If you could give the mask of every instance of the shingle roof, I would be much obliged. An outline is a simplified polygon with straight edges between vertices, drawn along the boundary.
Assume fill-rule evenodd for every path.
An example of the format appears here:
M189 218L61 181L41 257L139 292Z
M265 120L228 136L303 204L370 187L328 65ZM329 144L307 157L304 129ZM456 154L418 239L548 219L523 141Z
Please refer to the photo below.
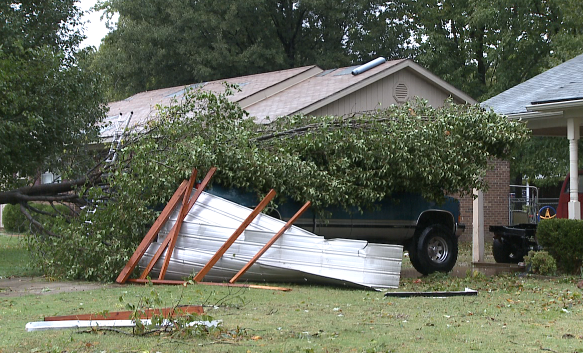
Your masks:
M386 62L360 74L355 76L351 74L352 70L358 66L347 67L324 71L270 97L269 99L263 100L246 108L250 115L256 117L256 121L261 121L266 117L276 117L290 115L301 112L305 108L349 87L357 84L404 61L405 60L393 60Z
M114 131L123 128L121 125L125 120L130 112L134 112L131 121L130 126L140 125L152 118L158 104L163 106L171 104L172 99L179 99L183 95L186 88L193 87L191 88L201 87L206 90L217 92L224 92L224 82L238 85L240 90L234 93L232 97L233 101L239 101L276 84L301 74L315 67L316 66L307 66L274 72L251 75L190 85L173 87L138 93L121 101L111 102L107 121L113 124L109 129L102 129L101 137L112 137Z
M565 101L583 98L583 55L580 55L568 61L544 72L481 103L482 107L491 108L497 113L507 115L523 113L527 113L526 106L533 105L539 103L558 101Z
M224 82L238 85L240 90L229 98L239 103L258 123L265 122L267 116L272 118L299 113L308 114L331 100L339 99L353 91L372 83L405 68L409 68L436 86L448 92L459 100L474 103L473 99L437 77L410 60L392 60L381 64L357 75L351 75L352 70L358 66L347 67L324 71L316 65L260 74L251 75L184 86L160 89L136 94L124 100L110 103L110 109L107 121L112 123L112 127L102 129L101 137L107 140L114 135L114 131L123 131L129 112L134 112L129 126L143 125L149 120L155 117L155 105L170 105L173 99L179 100L187 87L197 87L218 93L224 91Z

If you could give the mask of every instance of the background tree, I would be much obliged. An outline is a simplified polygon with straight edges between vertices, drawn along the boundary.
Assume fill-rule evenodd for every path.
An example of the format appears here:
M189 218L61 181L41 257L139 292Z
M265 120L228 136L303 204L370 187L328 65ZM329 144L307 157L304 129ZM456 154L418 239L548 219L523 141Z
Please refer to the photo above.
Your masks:
M424 66L441 77L480 101L497 94L581 53L581 32L583 25L574 18L583 11L583 3L569 0L530 0L519 2L508 0L450 0L432 3L411 0L407 2L416 27L415 32L419 46L415 57Z
M508 0L450 0L434 2L412 0L406 2L415 26L415 36L418 46L414 55L418 62L445 80L481 101L502 92L583 52L583 25L579 19L583 12L583 3L575 0L528 0L519 2ZM540 137L529 140L512 160L511 167L512 179L518 181L524 179L537 186L553 185L564 178L568 170L568 150L566 139Z
M110 14L119 13L118 27L106 37L94 59L94 66L108 77L112 99L121 99L138 92L159 88L317 64L325 68L332 68L367 61L378 56L393 57L402 56L404 43L409 34L406 21L401 21L404 9L399 5L387 5L381 1L337 1L332 7L327 1L253 0L249 1L173 0L168 1L108 0L100 7Z
M98 123L104 114L104 98L99 88L97 76L82 65L88 52L77 52L78 45L83 36L73 27L79 23L80 13L73 0L54 0L42 2L33 1L5 2L0 5L0 152L2 159L0 166L0 190L5 190L27 182L25 178L49 169L56 172L64 173L73 165L67 163L72 154L82 152L87 143L95 140L98 135Z

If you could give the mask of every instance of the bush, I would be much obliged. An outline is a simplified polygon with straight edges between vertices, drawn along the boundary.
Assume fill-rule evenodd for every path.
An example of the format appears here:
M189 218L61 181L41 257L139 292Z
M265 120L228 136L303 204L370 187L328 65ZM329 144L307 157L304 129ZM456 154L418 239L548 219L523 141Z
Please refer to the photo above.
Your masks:
M533 251L529 251L528 255L524 258L526 266L532 274L549 275L553 275L556 273L557 267L555 259L546 251L539 251L537 252Z
M4 207L2 214L2 221L4 228L7 232L18 233L22 233L28 231L29 227L29 223L24 214L20 210L20 205L7 204Z
M583 261L583 221L579 220L559 219L553 219L543 220L538 224L536 235L538 243L555 259L558 269L563 272L571 274L577 274L581 269Z
M30 231L30 224L27 218L20 210L20 205L13 205L9 204L4 207L2 214L2 222L6 231L14 233L24 233ZM41 215L39 214L34 216L38 221L46 226L50 224L52 225L57 221L53 217L46 215ZM32 203L31 206L42 211L49 213L53 213L55 212L53 208L50 204ZM63 205L55 205L58 211L64 214L70 213L69 208ZM53 227L49 226L49 229Z

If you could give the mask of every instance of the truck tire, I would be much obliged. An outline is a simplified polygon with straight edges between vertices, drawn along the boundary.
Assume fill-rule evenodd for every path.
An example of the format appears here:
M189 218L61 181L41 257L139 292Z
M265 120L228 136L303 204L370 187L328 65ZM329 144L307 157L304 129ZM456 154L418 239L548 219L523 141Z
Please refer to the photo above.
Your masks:
M420 233L419 238L414 240L412 244L416 244L415 248L414 255L410 254L411 262L417 271L424 275L436 272L448 272L452 270L457 260L458 250L458 240L452 232L445 226L438 224L434 224L426 228Z
M512 263L516 264L524 260L523 256L517 254L513 246L504 242L499 239L493 239L493 248L492 250L494 259L498 263Z
M421 265L419 261L419 256L417 250L417 246L419 237L415 236L407 245L407 250L409 255L409 259L413 267L420 273L419 268L421 268Z

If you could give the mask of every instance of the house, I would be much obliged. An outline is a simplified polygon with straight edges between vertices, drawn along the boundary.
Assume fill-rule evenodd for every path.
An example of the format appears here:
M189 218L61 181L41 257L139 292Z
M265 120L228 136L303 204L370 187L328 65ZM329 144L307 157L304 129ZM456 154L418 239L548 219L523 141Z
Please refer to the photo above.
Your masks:
M156 104L169 105L173 99L179 99L188 88L200 88L218 93L224 91L224 82L237 86L240 90L230 97L251 115L257 123L266 123L272 118L300 113L308 115L342 115L373 110L393 104L402 103L415 96L424 97L433 106L441 106L447 97L452 97L456 103L477 103L475 100L410 60L394 60L385 62L357 75L353 75L352 71L359 66L325 70L315 66L308 66L279 71L161 89L139 93L121 101L110 103L108 121L113 124L102 130L102 138L107 142L128 123L129 113L134 112L128 126L133 126L143 124L155 116L155 108Z
M272 118L300 113L317 116L330 115L344 115L367 111L402 103L416 96L424 98L434 107L441 106L447 98L451 97L455 103L477 104L475 100L422 67L411 60L395 60L387 61L380 58L371 63L370 67L357 75L353 74L353 70L363 67L356 66L325 70L315 66L310 66L182 86L160 89L136 94L124 100L110 103L108 120L112 124L102 130L103 141L110 142L127 126L138 126L155 117L155 108L156 104L169 105L173 99L180 99L187 88L197 88L217 92L224 91L224 82L238 86L239 90L230 99L237 102L259 123L266 123ZM485 213L487 217L485 225L507 223L509 167L507 162L493 161L497 168L489 173L490 190L485 196ZM462 199L462 215L466 224L471 227L472 213L472 196ZM471 234L471 229L467 229L466 234Z
M527 126L532 130L533 135L552 136L565 136L569 141L569 157L571 162L570 171L570 188L569 219L581 219L581 208L577 193L582 191L578 183L578 141L581 135L581 128L583 124L583 54L582 54L501 93L483 102L482 107L493 109L496 113L505 115L512 119L519 119L526 122Z

